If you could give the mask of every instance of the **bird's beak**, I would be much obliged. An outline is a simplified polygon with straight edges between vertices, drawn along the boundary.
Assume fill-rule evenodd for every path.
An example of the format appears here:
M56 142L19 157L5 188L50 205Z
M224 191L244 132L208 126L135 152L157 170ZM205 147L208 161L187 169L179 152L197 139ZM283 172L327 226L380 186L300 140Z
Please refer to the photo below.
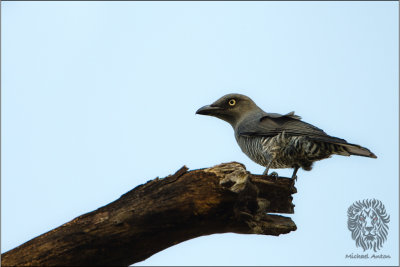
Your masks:
M196 111L196 114L205 115L211 115L215 114L215 112L222 109L222 108L215 106L209 105L207 105L202 107Z

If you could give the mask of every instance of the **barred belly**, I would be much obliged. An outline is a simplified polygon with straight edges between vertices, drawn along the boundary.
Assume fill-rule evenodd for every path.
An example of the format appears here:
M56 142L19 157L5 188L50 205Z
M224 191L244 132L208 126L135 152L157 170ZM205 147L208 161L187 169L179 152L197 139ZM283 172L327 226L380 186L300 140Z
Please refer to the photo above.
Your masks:
M339 145L322 142L311 141L305 136L288 136L283 133L272 137L252 136L243 136L235 137L242 151L255 162L263 166L267 166L270 161L272 161L270 167L274 169L301 167L306 170L311 170L313 162L322 159L328 158L333 154L348 154L345 148Z

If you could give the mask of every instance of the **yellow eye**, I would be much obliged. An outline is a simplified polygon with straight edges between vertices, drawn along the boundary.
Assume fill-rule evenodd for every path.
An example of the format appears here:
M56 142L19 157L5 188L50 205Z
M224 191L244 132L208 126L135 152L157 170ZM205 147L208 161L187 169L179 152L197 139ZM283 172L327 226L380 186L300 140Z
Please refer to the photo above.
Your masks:
M236 100L234 99L230 99L232 100L229 100L228 104L231 106L234 106L236 104Z

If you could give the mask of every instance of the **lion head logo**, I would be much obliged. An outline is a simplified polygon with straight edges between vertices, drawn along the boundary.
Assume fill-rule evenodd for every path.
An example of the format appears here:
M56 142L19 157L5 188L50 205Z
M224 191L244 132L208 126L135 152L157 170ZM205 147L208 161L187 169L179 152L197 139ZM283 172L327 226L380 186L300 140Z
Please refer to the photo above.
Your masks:
M352 239L356 241L356 245L357 247L361 246L364 251L368 249L373 249L375 252L381 248L387 237L388 231L388 224L390 220L390 216L386 212L385 208L381 201L374 199L364 199L366 200L354 202L348 209L348 228L352 234Z

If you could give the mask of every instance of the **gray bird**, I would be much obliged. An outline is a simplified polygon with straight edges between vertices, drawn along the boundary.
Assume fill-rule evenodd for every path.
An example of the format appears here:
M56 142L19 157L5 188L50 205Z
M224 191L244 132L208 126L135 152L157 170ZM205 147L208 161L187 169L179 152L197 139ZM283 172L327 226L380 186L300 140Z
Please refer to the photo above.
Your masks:
M300 167L308 171L312 169L313 162L331 157L333 154L345 156L355 155L373 158L378 158L370 150L361 146L354 144L350 144L346 140L327 135L324 131L308 123L301 121L301 117L296 115L292 112L283 115L275 113L267 113L257 106L249 97L239 94L227 94L210 105L205 106L197 110L196 114L207 115L216 117L230 123L234 130L236 140L242 150L251 160L267 168L263 174L268 175L268 169L294 168L292 178L297 179L296 173Z

